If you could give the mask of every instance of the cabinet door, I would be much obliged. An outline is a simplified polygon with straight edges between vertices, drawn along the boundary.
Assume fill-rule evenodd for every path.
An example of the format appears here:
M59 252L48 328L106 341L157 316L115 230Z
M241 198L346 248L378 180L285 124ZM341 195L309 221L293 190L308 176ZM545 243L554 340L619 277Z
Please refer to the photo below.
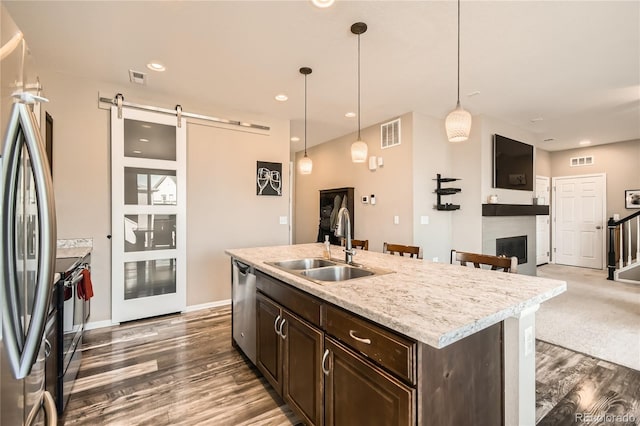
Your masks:
M282 312L279 306L264 296L259 293L256 295L257 327L257 367L262 373L278 394L282 395L282 349L281 351L282 340L277 330L282 321Z
M348 349L332 339L325 336L325 349L329 351L328 366L329 373L325 380L325 425L339 426L365 425L370 426L411 425L415 424L415 391L367 361L363 357Z
M285 310L283 314L285 322L282 328L284 358L283 373L283 398L296 413L309 425L322 425L323 378L321 365L323 345L323 333L319 330Z

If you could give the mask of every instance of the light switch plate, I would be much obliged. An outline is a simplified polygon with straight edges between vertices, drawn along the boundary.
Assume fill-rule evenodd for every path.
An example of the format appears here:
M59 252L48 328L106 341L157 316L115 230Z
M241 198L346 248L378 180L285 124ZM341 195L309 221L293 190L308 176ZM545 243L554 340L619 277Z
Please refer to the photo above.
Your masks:
M397 225L399 224L399 216L397 215L395 215L393 219L394 224Z
M421 224L424 225L429 224L429 216L421 216L420 221Z
M280 216L279 218L279 222L281 225L285 225L288 224L288 217L286 216Z

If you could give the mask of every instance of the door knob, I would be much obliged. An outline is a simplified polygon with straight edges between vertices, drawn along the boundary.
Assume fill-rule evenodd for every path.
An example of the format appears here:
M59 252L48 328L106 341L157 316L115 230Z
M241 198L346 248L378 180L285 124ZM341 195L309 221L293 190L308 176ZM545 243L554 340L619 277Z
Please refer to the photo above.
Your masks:
M596 230L597 228L598 230L603 228L601 227L603 226L596 226Z

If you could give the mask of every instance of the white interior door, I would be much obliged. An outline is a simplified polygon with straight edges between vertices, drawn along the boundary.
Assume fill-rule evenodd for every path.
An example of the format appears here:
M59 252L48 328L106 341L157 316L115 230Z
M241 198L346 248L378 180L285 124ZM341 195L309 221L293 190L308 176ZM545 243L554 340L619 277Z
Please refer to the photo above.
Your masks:
M598 175L553 178L554 200L554 231L553 235L555 263L567 265L602 269L604 256L604 241L603 234L606 227L604 223L605 211L605 177L602 173Z
M112 107L111 115L112 159L112 321L119 322L182 311L186 308L186 123L177 128L177 118L170 115L124 108L119 119L117 107Z
M536 217L536 264L540 265L550 262L550 215L541 215ZM535 188L536 197L540 200L544 199L543 205L549 205L550 197L550 181L549 177L543 176L537 176L536 179L536 190Z

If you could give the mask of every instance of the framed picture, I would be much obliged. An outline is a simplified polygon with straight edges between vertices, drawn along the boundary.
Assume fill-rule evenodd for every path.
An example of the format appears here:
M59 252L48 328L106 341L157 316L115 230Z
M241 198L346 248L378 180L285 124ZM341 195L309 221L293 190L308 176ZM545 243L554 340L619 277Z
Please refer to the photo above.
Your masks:
M625 190L625 208L628 209L640 209L640 189L635 189L637 190Z
M259 196L282 196L282 163L275 163L271 162L257 161L256 180L256 194Z

